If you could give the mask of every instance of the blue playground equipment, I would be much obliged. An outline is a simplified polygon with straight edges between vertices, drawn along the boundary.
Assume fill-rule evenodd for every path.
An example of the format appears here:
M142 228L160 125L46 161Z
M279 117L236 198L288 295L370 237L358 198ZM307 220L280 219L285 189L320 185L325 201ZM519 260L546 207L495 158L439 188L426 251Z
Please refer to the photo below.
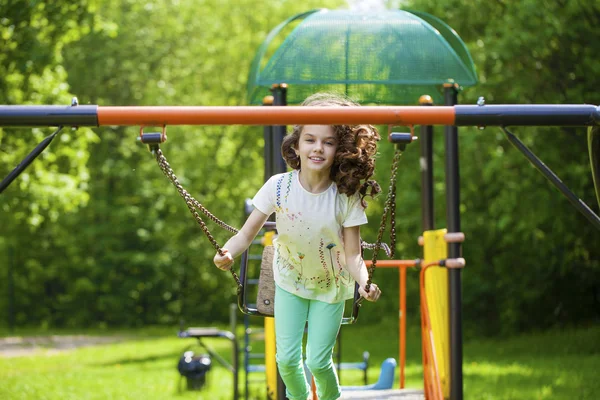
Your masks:
M342 389L344 391L356 391L379 390L384 390L391 389L393 385L394 379L395 370L397 363L394 358L387 358L382 364L379 377L376 383L368 385L360 386L343 386Z

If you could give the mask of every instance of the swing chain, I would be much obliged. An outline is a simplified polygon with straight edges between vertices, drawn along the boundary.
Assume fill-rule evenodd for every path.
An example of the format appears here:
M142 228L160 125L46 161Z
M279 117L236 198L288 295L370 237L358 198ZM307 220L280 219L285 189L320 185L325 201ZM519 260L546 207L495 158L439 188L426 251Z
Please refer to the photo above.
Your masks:
M372 244L362 241L361 243L362 247L373 250L372 263L368 270L368 279L365 289L368 293L372 280L373 272L376 266L379 251L383 248L389 258L393 258L395 253L396 241L395 219L396 199L396 178L399 161L402 151L400 147L396 146L391 169L390 184L386 201L384 207L376 243ZM237 229L227 224L208 211L205 207L184 189L158 145L151 146L151 152L155 155L157 163L161 169L163 173L175 187L180 195L184 200L189 210L217 252L223 256L223 252L220 246L214 238L197 210L199 210L219 226L233 233L238 233ZM382 242L383 236L386 226L388 214L390 215L390 246ZM237 285L238 294L243 289L243 286L239 277L233 269L229 269Z
M385 203L377 238L376 242L373 246L372 262L370 267L368 267L368 280L365 289L368 293L372 280L373 273L376 267L379 250L383 247L388 246L382 242L383 236L386 226L388 215L390 216L390 236L389 257L393 258L395 254L396 240L395 218L396 200L396 180L399 161L402 154L402 149L398 146L396 146L391 169L390 180L390 184L388 192L388 196Z
M211 213L198 201L184 189L158 145L156 145L152 150L157 162L163 173L175 187L180 195L184 200L188 208L214 248L220 255L224 255L220 246L214 238L197 210L199 210L218 225L223 228L233 233L238 233L237 229L232 227L219 219ZM231 267L230 271L237 285L238 293L242 288L242 284L239 277Z
M361 248L363 249L374 250L377 244L373 243L369 243L361 239ZM381 243L381 248L383 249L386 254L388 258L391 258L391 250L388 244L384 242Z

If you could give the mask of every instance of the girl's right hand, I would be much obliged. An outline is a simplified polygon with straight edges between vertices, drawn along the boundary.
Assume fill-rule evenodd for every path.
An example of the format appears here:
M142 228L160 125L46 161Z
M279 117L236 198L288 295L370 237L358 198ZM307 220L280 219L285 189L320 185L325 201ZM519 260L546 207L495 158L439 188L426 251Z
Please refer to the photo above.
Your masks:
M230 270L234 262L233 258L227 249L222 249L223 256L218 253L215 256L213 261L217 268L218 268L225 271Z
M371 283L370 288L368 292L366 291L364 286L359 286L359 294L363 297L368 301L375 302L378 300L381 295L381 291L378 286L374 283Z

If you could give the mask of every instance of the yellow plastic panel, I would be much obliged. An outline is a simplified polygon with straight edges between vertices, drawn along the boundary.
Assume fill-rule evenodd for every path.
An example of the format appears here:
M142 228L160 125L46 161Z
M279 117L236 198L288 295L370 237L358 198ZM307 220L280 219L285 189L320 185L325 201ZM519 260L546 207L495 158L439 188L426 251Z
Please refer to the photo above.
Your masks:
M436 359L438 360L438 371L442 386L444 397L449 398L450 393L449 358L450 360L449 347L449 331L448 280L447 269L442 267L431 267L426 272L426 294L435 344ZM425 231L423 236L424 240L424 261L425 263L447 258L447 244L444 239L444 235L448 232L445 228L440 230Z
M264 317L265 339L265 363L267 387L267 395L269 400L277 400L277 374L276 357L275 334L274 318L268 317Z

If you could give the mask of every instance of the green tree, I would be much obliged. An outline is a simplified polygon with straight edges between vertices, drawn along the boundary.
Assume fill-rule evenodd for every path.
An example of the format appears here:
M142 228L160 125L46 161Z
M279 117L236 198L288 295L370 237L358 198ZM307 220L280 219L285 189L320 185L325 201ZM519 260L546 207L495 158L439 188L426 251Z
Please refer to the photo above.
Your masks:
M489 333L508 332L588 321L597 319L600 288L600 257L597 231L585 218L575 211L564 197L547 182L505 138L500 129L461 129L460 143L462 227L467 236L463 252L469 264L463 275L464 320L468 327ZM474 103L478 96L484 96L488 104L517 103L598 104L600 100L594 88L599 83L597 75L600 60L596 57L599 47L592 34L600 19L600 7L593 1L567 2L523 1L475 2L414 0L410 7L436 15L454 28L467 44L477 67L480 84L460 95L461 103ZM593 185L589 170L584 128L516 128L510 128L577 194L593 208L595 204ZM443 165L440 152L438 165Z
M147 151L135 141L140 128L97 128L99 140L91 150L88 165L90 172L87 206L74 215L62 215L59 223L75 234L76 249L60 260L50 261L51 256L42 257L42 264L60 264L58 304L38 311L28 309L28 315L42 318L55 325L140 325L154 323L172 323L181 317L198 321L208 321L225 317L229 303L234 300L235 286L229 275L220 273L210 264L214 251L194 222L176 191L164 178ZM102 1L95 15L102 23L64 48L65 66L71 86L83 104L118 105L238 105L244 103L247 73L255 51L270 29L283 19L318 4L285 2L257 6L256 2L180 2ZM180 180L189 191L218 216L239 227L243 220L243 199L254 194L262 180L262 129L242 127L168 127L169 141L162 146ZM209 223L220 243L224 242L229 234L217 230ZM48 239L53 244L66 240L66 236ZM39 298L39 294L30 293L31 299Z
M0 235L0 245L6 254L8 248L16 257L13 262L17 300L21 310L36 308L31 294L36 292L37 299L53 294L53 281L56 271L45 266L37 257L49 251L53 245L49 237L68 237L69 233L56 223L61 215L74 213L88 201L87 187L89 172L86 164L89 156L88 147L98 138L90 129L81 129L76 132L67 129L54 140L50 150L43 153L2 195L2 231ZM0 1L0 104L71 104L71 95L61 50L69 43L77 40L88 31L94 22L90 13L94 5L93 1L58 2ZM46 136L53 132L48 129L0 129L0 176L4 177ZM0 275L4 284L9 259L3 258ZM1 295L0 304L3 313L6 309L6 297ZM21 323L27 320L25 313L20 312L18 316Z
M214 252L172 186L167 182L144 146L136 143L139 127L111 127L65 132L3 195L1 245L16 250L19 323L42 323L58 326L171 324L181 318L201 324L224 318L236 291L231 277L214 269L211 262ZM295 13L322 6L337 7L341 2L323 2L181 1L98 0L94 2L0 3L0 42L0 104L68 104L75 93L83 104L116 105L244 105L247 74L256 49L271 29ZM597 319L600 270L597 232L508 143L498 129L460 128L462 229L468 236L463 250L469 264L463 275L464 318L467 329L486 333L507 332ZM539 0L463 3L453 0L414 0L410 6L441 18L462 36L474 57L481 84L462 93L459 101L472 104L481 95L490 103L600 103L595 92L598 47L592 35L599 18L598 5L589 1L547 4ZM243 201L259 188L263 178L262 129L257 127L187 127L167 127L169 141L161 146L184 187L219 217L238 228L243 223ZM578 128L514 128L515 132L588 204L595 205L585 146L585 130ZM421 252L415 241L420 231L420 191L417 147L409 146L402 160L398 179L398 258L414 258ZM39 129L0 129L0 171L6 175L46 133ZM435 158L437 227L445 226L443 142L436 128ZM371 310L392 308L398 284L383 271L376 271L375 281L382 284L386 294L379 304L362 312L361 319L376 320L390 314ZM381 142L376 179L387 189L392 147ZM382 210L383 197L369 203L369 226L363 230L365 239L373 241ZM223 243L230 234L208 223L218 242ZM412 286L409 303L417 314L416 287ZM162 127L144 127L147 132ZM413 284L417 274L408 274Z

